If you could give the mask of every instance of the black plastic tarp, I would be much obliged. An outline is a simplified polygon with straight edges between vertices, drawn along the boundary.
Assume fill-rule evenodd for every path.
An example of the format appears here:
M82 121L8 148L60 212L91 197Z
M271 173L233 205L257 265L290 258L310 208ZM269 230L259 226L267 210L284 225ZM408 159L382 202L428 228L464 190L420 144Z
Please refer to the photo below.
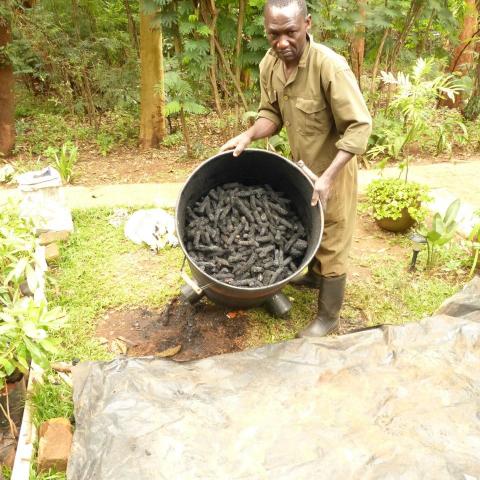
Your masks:
M387 326L347 335L308 340L294 340L253 350L213 357L185 364L161 359L146 358L84 363L74 369L74 394L76 429L67 475L70 480L241 479L310 479L480 479L480 279L476 279L444 305L435 316L400 326Z

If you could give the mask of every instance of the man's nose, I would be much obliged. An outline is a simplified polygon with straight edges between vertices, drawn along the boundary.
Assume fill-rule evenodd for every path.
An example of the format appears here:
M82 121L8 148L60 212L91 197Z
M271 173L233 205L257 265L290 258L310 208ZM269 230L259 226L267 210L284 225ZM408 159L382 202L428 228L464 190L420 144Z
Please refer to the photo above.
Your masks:
M282 36L278 41L277 46L277 48L282 49L288 48L289 44L288 39L286 36Z

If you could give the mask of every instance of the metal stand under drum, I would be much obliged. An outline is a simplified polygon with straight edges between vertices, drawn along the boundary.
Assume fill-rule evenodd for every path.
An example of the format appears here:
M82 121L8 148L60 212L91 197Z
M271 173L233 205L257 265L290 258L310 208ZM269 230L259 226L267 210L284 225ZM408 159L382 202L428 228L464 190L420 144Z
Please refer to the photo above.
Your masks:
M292 305L287 296L281 292L277 292L270 297L266 299L262 305L271 315L277 318L287 318L290 312ZM205 294L204 290L192 279L183 275L181 276L187 282L181 286L180 290L181 292L180 297L183 303L196 304Z

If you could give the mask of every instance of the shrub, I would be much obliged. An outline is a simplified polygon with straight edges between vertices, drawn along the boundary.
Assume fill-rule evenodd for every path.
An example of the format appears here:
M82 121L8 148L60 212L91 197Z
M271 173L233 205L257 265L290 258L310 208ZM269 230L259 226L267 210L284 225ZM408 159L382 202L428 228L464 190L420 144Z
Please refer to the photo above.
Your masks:
M374 180L368 185L366 193L367 197L367 204L371 209L373 217L378 220L385 218L390 218L394 220L400 218L405 208L415 221L420 222L426 217L427 211L422 203L430 200L427 186L414 182L407 182L401 179L391 179L380 179Z

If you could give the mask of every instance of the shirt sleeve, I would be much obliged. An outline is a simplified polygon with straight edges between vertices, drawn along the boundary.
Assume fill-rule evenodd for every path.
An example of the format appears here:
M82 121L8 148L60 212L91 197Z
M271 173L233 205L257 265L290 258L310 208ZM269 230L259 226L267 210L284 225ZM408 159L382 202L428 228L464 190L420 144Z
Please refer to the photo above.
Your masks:
M260 64L260 82L261 94L260 103L258 109L257 118L266 118L274 123L277 127L277 132L283 127L283 122L277 99L276 93L271 85L268 84L269 71L270 67L266 64L265 57Z
M337 149L346 151L355 154L362 154L366 151L368 139L372 130L372 120L356 79L352 71L348 67L334 72L326 89L326 98L330 105L333 115L337 131L341 136L335 145Z

